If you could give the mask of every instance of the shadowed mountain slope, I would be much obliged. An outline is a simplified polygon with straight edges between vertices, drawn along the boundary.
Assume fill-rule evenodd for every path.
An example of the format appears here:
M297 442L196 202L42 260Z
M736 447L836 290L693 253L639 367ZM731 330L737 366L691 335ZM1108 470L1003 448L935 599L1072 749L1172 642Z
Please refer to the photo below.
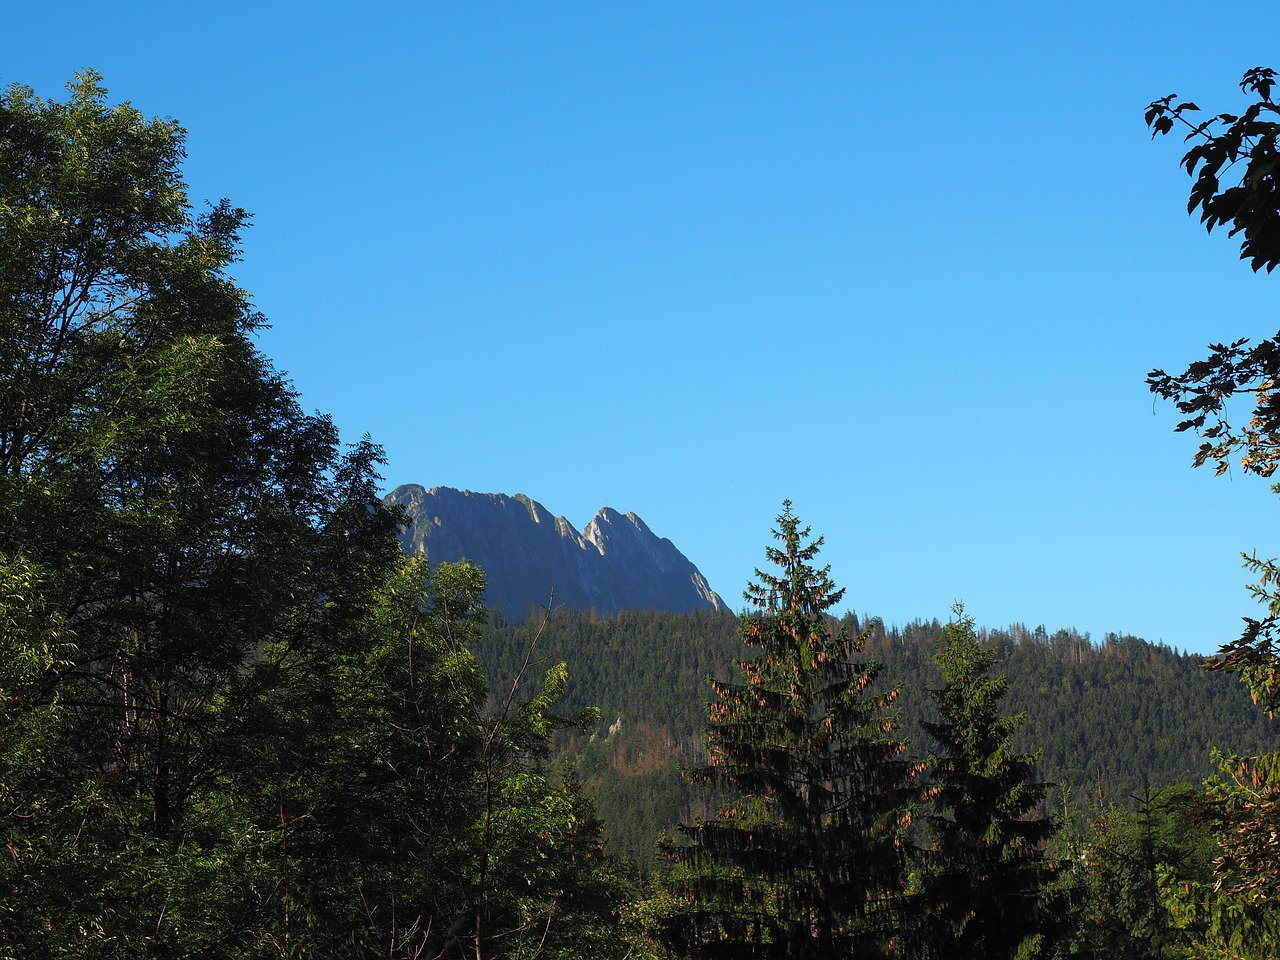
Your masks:
M424 553L433 562L471 561L484 569L487 579L486 604L516 619L554 597L555 605L607 615L623 610L661 610L681 613L702 610L726 610L726 606L694 565L667 539L657 537L638 516L603 507L580 533L563 517L553 517L542 505L526 496L468 492L446 487L425 488L414 484L398 486L385 499L404 508L412 521L400 537L407 553Z

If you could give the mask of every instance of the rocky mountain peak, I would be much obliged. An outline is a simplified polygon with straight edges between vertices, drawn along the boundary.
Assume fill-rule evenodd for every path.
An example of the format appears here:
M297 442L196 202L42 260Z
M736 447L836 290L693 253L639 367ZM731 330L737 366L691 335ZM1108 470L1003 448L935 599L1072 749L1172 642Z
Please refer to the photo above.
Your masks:
M580 533L564 517L554 516L538 502L520 493L514 496L408 484L396 488L385 499L404 508L411 522L400 538L408 553L424 553L434 562L469 560L485 570L487 578L486 604L500 608L507 617L519 617L554 598L555 604L607 614L623 610L659 609L680 612L703 609L728 609L694 565L668 539L657 537L637 514L602 507Z

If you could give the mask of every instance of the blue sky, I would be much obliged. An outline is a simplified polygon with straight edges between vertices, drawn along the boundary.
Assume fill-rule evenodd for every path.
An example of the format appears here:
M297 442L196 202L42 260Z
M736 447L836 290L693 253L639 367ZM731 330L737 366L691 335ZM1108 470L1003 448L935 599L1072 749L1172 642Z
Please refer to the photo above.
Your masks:
M1145 390L1150 368L1181 369L1213 341L1273 335L1278 279L1253 276L1225 235L1209 237L1188 216L1178 140L1150 141L1141 117L1148 101L1174 91L1216 113L1242 103L1236 82L1247 67L1279 64L1280 9L1258 4L1098 3L760 4L756 3L96 4L73 2L8 10L0 51L0 78L57 98L76 69L99 69L113 97L188 127L188 179L196 201L226 196L255 214L236 275L272 324L261 346L298 386L305 407L330 412L350 440L369 432L388 452L387 480L529 495L581 528L601 505L634 511L683 550L733 605L763 553L783 498L827 540L823 555L852 608L898 623L940 617L960 598L979 622L1123 632L1206 653L1238 634L1241 614L1253 614L1239 552L1280 553L1273 496L1261 480L1191 470L1192 439L1172 433L1176 413Z

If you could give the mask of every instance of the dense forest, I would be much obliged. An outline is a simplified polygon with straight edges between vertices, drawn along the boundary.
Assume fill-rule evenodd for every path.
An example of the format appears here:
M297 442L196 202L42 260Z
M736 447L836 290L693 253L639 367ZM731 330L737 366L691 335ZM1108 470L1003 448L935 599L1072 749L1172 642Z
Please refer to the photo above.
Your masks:
M1280 941L1280 756L1267 712L1280 707L1280 567L1253 557L1263 612L1201 670L1195 659L1133 638L979 628L963 609L900 628L849 614L821 559L822 543L784 502L741 617L636 613L603 620L568 612L515 625L485 618L483 570L407 557L396 539L406 517L379 497L381 451L369 440L344 446L328 417L304 413L294 390L254 345L263 320L230 275L249 214L224 201L195 213L182 180L183 130L109 101L98 75L84 73L60 102L13 85L0 98L0 955L6 958L549 957L1272 958ZM1172 96L1149 106L1153 130L1191 129L1192 205L1211 227L1230 223L1255 269L1280 263L1279 109L1270 101L1274 74L1259 67L1245 76L1251 110L1192 126ZM1176 376L1153 370L1149 385L1188 415L1181 426L1204 439L1195 460L1271 475L1280 463L1280 336L1256 346L1237 340ZM1257 404L1243 432L1226 421L1225 402L1243 389ZM1223 188L1217 177L1245 157L1243 181Z
M1213 748L1251 755L1280 749L1276 726L1234 678L1202 669L1203 658L1130 637L1109 635L1097 644L1067 628L1050 633L1016 624L1004 629L976 629L979 642L994 653L994 669L1007 678L1006 711L1026 716L1013 741L1017 749L1038 754L1037 776L1053 785L1049 801L1055 814L1067 809L1078 824L1100 803L1133 809L1148 785L1198 784L1219 771ZM604 820L612 851L648 873L658 837L689 817L694 799L679 770L702 759L710 678L728 679L743 651L738 617L714 613L629 612L607 618L562 609L514 625L491 613L473 649L495 691L507 689L530 647L540 663L567 663L569 676L563 702L566 710L598 707L602 719L585 735L575 731L560 738L557 751L573 759ZM934 659L947 645L946 625L937 620L887 627L879 618L846 614L830 623L857 635L866 627L865 652L880 665L879 688L899 690L900 728L910 751L925 743L922 722L933 718L929 692L943 683Z

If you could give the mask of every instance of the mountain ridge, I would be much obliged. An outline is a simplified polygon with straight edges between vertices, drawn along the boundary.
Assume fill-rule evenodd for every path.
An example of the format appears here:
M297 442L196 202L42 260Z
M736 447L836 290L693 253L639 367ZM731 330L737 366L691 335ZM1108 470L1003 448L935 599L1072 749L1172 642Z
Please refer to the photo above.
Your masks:
M487 579L485 602L511 618L548 604L609 615L624 610L663 610L677 613L729 609L693 563L667 538L659 538L637 514L603 506L580 532L564 516L554 516L542 504L524 494L481 493L453 488L402 484L383 499L404 509L410 522L399 538L408 554L424 553L432 562L455 562L465 559L483 568Z

